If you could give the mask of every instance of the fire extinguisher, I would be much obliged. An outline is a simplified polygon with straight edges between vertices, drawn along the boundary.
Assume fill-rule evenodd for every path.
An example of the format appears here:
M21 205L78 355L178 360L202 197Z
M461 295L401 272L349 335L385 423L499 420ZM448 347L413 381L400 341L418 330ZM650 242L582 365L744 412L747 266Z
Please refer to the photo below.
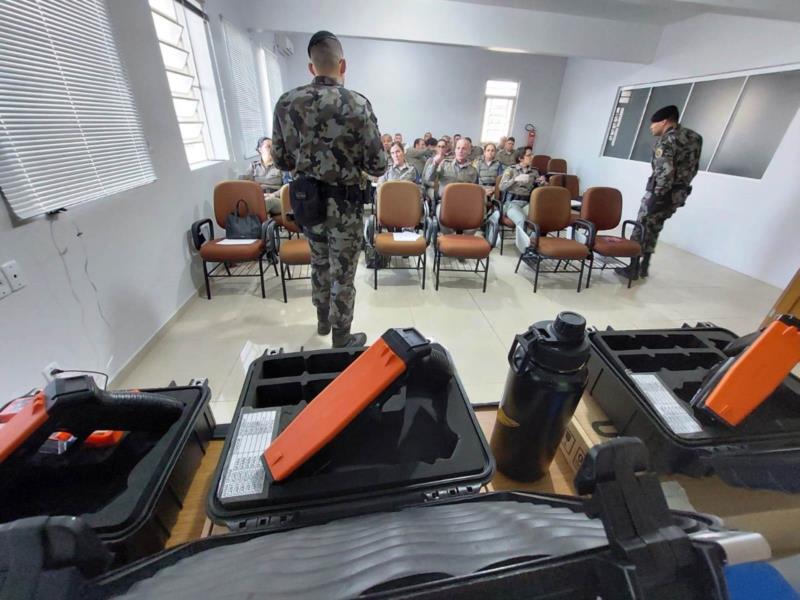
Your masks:
M534 148L536 136L536 127L532 124L529 123L525 125L525 129L528 133L527 134L527 141L526 146L529 147Z

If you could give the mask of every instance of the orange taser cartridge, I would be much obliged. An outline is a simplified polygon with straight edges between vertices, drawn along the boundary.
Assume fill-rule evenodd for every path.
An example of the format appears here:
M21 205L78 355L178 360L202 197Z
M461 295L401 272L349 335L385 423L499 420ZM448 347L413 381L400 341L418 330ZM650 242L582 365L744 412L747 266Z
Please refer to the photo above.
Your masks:
M333 439L359 414L374 401L402 375L411 363L430 353L430 342L413 328L388 330L371 346L327 386L286 428L263 453L263 459L274 481L284 480Z
M731 426L737 426L772 394L800 360L800 320L787 316L782 316L767 327L752 344L737 357L729 360L708 384L706 393L701 389L692 405Z

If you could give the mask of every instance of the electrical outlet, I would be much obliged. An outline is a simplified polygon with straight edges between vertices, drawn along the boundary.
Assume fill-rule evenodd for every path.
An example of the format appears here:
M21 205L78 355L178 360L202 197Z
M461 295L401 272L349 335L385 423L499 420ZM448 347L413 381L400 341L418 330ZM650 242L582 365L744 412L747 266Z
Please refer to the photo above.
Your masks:
M4 275L0 271L0 299L4 298L12 293L12 291Z
M24 275L16 260L11 260L1 265L0 268L4 274L13 292L17 291L27 285Z
M48 382L52 381L56 376L52 374L54 370L60 370L60 365L56 362L51 362L42 369L42 373L46 381Z

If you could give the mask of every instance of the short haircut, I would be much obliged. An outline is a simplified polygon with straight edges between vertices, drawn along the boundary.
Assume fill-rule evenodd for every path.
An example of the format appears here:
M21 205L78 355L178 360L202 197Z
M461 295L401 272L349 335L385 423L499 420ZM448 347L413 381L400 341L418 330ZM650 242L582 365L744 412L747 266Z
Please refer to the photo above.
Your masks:
M344 57L342 46L338 39L334 38L326 38L317 43L309 49L310 59L316 70L326 72L337 68L340 60Z
M490 147L493 147L496 151L497 147L496 144L490 142L484 146L484 151Z
M383 140L387 138L392 139L392 135L387 133L385 133L381 135L381 140Z
M513 136L509 136L508 138L507 136L506 142L510 141L514 142L516 141L514 137Z
M465 139L470 142L471 145L472 143L472 139L470 137L466 137L466 136L462 139Z
M438 144L438 140L434 137L431 137L425 142L426 146L435 146Z
M421 138L416 138L413 143L413 146L416 147L419 143L423 141L423 139Z
M402 138L402 133L398 133L400 132L393 134L396 136L401 136Z
M261 145L262 145L264 141L271 141L271 137L263 136L258 139L256 146L256 152L260 152Z
M393 148L397 147L398 148L404 153L405 152L404 148L402 144L398 142L393 142L391 146L390 147L390 151L392 147Z

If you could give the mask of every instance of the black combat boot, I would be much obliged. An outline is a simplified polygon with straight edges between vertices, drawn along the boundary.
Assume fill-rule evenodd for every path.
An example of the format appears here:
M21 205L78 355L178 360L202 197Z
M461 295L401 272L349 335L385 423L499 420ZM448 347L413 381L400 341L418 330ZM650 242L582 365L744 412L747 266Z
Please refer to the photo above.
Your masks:
M367 337L365 333L357 333L351 334L349 328L345 329L334 329L332 339L332 348L355 347L366 346Z
M648 277L649 266L652 253L645 253L640 265L639 274L640 277L644 278Z
M636 280L639 278L639 274L636 273L634 265L631 264L627 267L619 267L614 269L615 273L626 279Z
M323 312L318 309L317 312L318 322L318 326L317 330L318 334L323 336L328 335L331 331L331 325L329 321L329 316L327 312Z

